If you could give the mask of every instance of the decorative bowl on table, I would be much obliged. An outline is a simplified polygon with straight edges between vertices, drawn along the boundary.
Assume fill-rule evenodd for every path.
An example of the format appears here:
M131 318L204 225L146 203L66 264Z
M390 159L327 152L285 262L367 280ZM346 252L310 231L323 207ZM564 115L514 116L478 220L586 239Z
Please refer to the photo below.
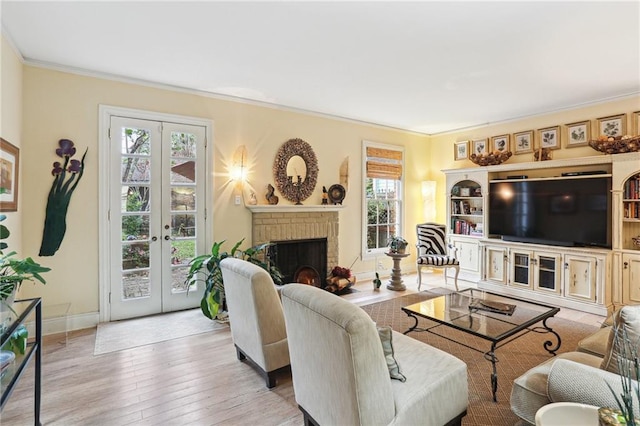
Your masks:
M640 136L632 136L626 135L624 136L617 136L613 137L601 136L596 140L589 141L589 146L598 151L607 154L615 154L629 152L635 152L640 150Z
M473 153L469 158L473 163L482 166L498 165L504 162L509 159L512 155L512 151L496 151L488 153L478 154Z

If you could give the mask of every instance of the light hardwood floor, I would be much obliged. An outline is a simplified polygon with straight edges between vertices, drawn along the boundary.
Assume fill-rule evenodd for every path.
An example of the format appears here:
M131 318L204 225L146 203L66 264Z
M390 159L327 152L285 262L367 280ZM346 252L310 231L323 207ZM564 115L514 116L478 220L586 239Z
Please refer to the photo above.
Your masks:
M41 421L45 425L299 425L304 423L295 401L291 379L286 373L280 376L276 387L268 391L263 380L249 365L237 361L229 330L225 329L98 356L93 356L96 328L71 332L66 345L60 343L60 336L46 336L44 342ZM1 425L33 425L33 366L30 366L0 415ZM370 280L355 285L357 292L342 296L360 306L416 292L416 275L405 275L404 279L408 289L403 292L387 291L385 280L381 289L374 292ZM578 322L599 325L604 318L562 308L558 316ZM423 278L423 289L445 285L442 276L436 273Z

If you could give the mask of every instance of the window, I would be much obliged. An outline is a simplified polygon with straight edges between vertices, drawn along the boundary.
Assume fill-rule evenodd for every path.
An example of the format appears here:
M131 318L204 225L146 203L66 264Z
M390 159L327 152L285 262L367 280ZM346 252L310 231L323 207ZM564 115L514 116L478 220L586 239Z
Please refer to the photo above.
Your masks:
M378 144L363 141L363 173L364 179L363 186L364 190L363 233L363 258L372 255L386 251L389 239L395 235L402 236L402 186L404 159L403 149L395 146Z

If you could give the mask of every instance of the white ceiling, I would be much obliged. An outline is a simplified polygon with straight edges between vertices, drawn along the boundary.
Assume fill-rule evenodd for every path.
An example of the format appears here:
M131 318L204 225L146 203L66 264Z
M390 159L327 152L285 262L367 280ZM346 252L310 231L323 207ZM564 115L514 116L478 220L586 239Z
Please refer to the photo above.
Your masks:
M480 2L187 2L165 1L116 2L2 1L0 10L4 35L13 43L26 62L129 78L246 99L431 134L523 117L640 93L640 2Z

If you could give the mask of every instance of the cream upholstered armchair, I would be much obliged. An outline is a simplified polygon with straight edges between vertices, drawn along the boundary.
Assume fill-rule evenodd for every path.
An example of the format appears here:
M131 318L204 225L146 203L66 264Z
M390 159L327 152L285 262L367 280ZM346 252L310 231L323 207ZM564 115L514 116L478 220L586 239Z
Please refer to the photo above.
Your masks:
M269 274L263 269L247 261L235 258L227 258L219 262L223 277L232 337L237 353L238 359L242 361L248 358L258 367L260 373L265 377L267 387L272 389L276 384L276 376L280 371L288 369L289 363L289 353L283 311L278 292Z
M441 224L431 223L424 223L416 225L417 237L417 247L418 251L417 255L418 291L421 287L422 275L422 268L427 267L444 269L445 284L447 281L446 269L451 268L455 270L454 284L457 292L458 290L459 261L456 257L456 249L446 244L446 226ZM453 252L450 256L448 252L448 248Z
M612 390L618 395L622 392L621 382L617 367L617 359L624 352L620 350L619 342L614 339L616 327L625 329L633 345L640 345L640 305L622 307L612 315L612 320L592 336L581 341L576 351L561 354L529 370L514 380L510 399L511 409L520 418L531 424L535 424L535 414L544 405L554 402L573 402L602 407L617 407ZM603 354L598 353L603 344L595 340L602 340L604 335L606 348Z
M374 322L360 307L330 293L313 286L298 284L286 284L281 292L291 356L291 367L296 401L304 415L305 425L460 425L468 404L467 370L465 363L453 356L412 338L396 332L387 327L377 330Z

